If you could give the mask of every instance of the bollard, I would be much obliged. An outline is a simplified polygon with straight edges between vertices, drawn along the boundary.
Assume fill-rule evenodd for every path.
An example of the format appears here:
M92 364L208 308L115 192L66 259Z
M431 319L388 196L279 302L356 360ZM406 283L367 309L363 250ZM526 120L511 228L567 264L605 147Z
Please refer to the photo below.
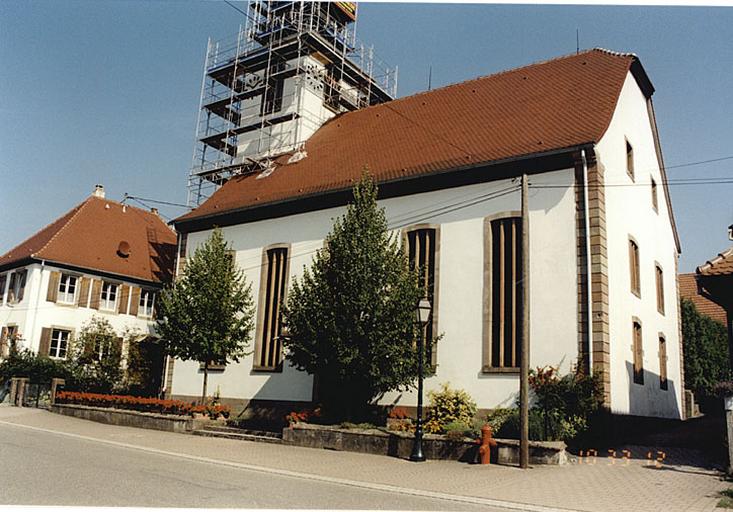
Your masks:
M50 403L51 405L55 404L56 394L59 388L65 386L65 380L58 378L54 378L51 380L50 397Z
M497 443L492 437L492 430L490 424L485 424L481 429L482 437L481 444L479 450L481 458L481 464L490 464L491 447L496 447Z

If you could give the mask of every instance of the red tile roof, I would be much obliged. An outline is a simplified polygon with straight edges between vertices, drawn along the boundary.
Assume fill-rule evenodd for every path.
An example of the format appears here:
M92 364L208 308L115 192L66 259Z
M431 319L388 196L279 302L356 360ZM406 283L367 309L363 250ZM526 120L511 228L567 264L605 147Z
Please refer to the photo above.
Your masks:
M306 158L288 165L286 156L278 159L276 170L268 176L246 175L231 179L198 208L175 220L179 222L331 191L349 189L367 166L377 182L385 182L423 174L494 162L598 142L609 125L624 81L631 69L649 95L654 90L635 56L596 49L475 79L340 115L323 125L305 144Z
M0 257L0 268L8 268L31 259L56 263L152 282L166 281L172 274L176 243L176 235L156 214L99 197L91 196L58 219ZM122 240L130 245L129 255L125 258L117 254Z
M688 299L692 301L700 313L724 324L727 322L727 315L724 308L700 294L698 288L696 274L692 273L678 275L680 297Z
M733 247L732 247L710 260L696 269L698 273L705 276L724 275L733 275Z

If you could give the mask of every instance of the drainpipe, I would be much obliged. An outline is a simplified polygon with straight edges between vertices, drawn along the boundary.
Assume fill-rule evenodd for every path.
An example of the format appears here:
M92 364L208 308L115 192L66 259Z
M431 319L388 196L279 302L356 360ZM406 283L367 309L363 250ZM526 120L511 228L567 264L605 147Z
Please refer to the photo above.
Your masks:
M591 253L589 211L588 184L588 169L585 149L581 149L581 158L583 169L584 218L585 230L586 235L585 239L586 251L586 263L587 311L588 339L587 366L589 375L593 375L592 360L593 327L592 320L592 294L591 271Z
M27 339L31 345L35 336L35 332L37 317L39 313L42 287L43 272L45 267L45 260L41 261L40 277L38 285L38 290L36 299L35 310L29 309L29 313L33 313L33 319L31 323L31 328L29 337Z

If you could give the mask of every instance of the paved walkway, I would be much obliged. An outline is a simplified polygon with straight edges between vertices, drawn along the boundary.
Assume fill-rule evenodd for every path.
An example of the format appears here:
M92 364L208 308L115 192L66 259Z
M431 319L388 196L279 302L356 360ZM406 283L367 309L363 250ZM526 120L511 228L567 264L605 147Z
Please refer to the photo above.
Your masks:
M107 425L58 415L42 410L0 407L0 423L57 432L61 435L90 438L136 449L174 454L182 457L258 469L264 471L375 489L399 489L408 494L454 497L460 501L498 505L521 510L639 511L715 511L716 492L728 486L715 471L694 465L685 465L685 451L671 452L659 469L646 460L648 447L631 447L633 458L627 462L601 457L579 461L560 467L538 466L526 471L511 467L471 465L446 461L430 461L420 464L388 457L210 438Z

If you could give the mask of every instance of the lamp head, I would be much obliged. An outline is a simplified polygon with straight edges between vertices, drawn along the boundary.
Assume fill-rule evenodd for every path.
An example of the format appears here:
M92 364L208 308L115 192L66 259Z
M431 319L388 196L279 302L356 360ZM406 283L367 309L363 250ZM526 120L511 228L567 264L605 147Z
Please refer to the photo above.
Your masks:
M431 302L426 298L424 298L419 301L417 308L417 318L419 323L423 326L427 324L430 316L431 310Z

